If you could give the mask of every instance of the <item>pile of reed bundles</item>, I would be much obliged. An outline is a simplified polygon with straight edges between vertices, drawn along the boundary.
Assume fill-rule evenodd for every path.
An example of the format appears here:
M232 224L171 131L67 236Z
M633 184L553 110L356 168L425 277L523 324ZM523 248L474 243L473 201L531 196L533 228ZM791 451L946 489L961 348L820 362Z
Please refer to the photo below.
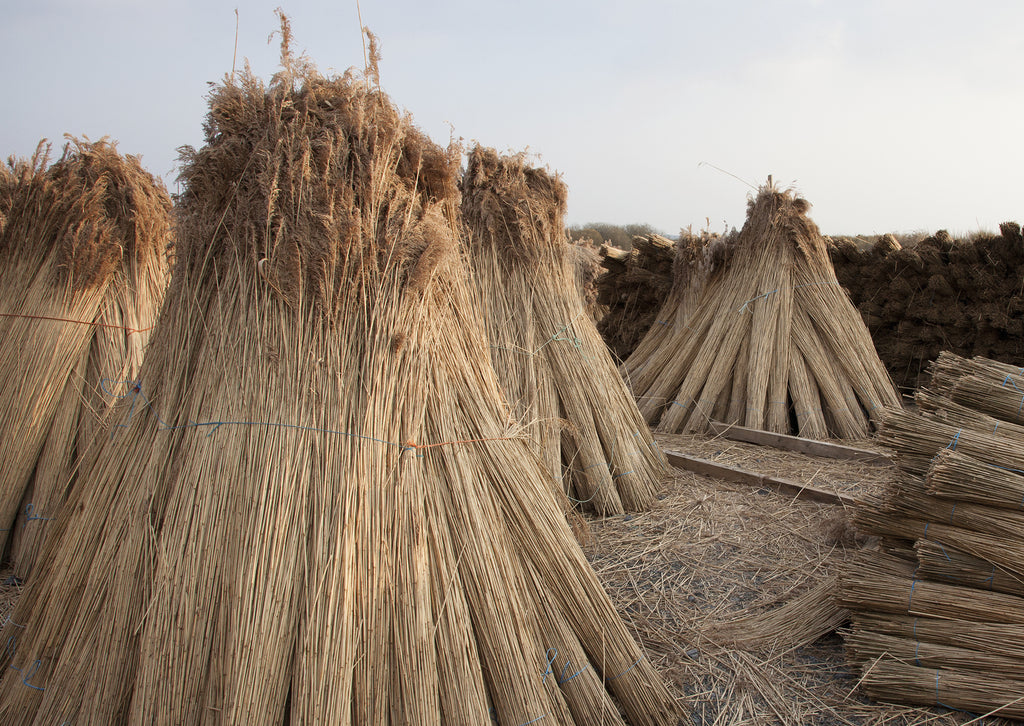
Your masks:
M1024 294L1020 282L1024 274L1024 241L1019 223L1010 221L1000 224L998 233L980 233L957 238L942 230L919 241L909 240L902 246L889 234L880 238L872 245L864 244L865 240L835 239L832 256L839 282L847 287L873 337L877 351L898 385L912 390L924 383L923 373L944 349L965 357L980 356L1024 365Z
M1024 719L1024 515L1020 512L1024 497L1024 427L1017 422L1016 411L1006 405L1008 391L1013 391L1018 407L1024 399L1024 370L983 358L964 359L945 351L930 369L931 390L918 391L918 412L886 411L879 440L897 451L900 474L886 493L857 511L856 524L863 533L879 537L880 548L866 552L841 575L839 601L853 613L851 630L845 635L849 660L864 671L860 683L865 692L876 700L946 707Z
M735 240L710 248L710 271L697 279L702 288L684 323L667 326L670 334L654 329L648 334L662 338L657 346L641 344L623 367L644 418L666 433L703 431L712 420L809 437L862 438L868 434L870 422L883 408L900 406L900 399L876 353L866 327L836 279L824 238L807 215L809 204L792 192L778 189L770 181L750 200L745 225ZM672 320L672 311L662 310L659 319Z
M524 155L499 155L495 150L477 146L471 151L462 184L462 213L465 223L474 287L490 340L492 361L516 420L524 422L539 447L551 481L573 501L601 515L644 510L650 505L656 484L667 474L667 465L584 305L574 278L574 260L563 227L567 190L561 180L540 168L530 167Z
M43 141L29 160L11 160L0 171L0 462L0 550L6 550L16 578L25 579L31 572L45 533L61 506L80 457L96 437L101 416L136 375L168 282L172 203L161 182L142 169L136 157L120 155L111 141L68 140L59 159L50 164L50 146Z
M113 410L105 444L82 468L89 486L76 488L48 540L40 566L6 625L0 712L9 723L481 724L565 723L676 724L682 714L607 598L566 523L563 509L529 440L510 425L477 311L473 308L459 245L457 191L459 148L440 149L417 131L378 88L375 59L365 76L324 77L287 51L288 25L283 18L283 68L268 85L244 72L212 90L204 147L184 154L181 224L173 280L133 395Z
M600 253L603 270L597 281L597 301L603 313L602 317L596 320L598 329L612 353L620 360L624 360L633 350L653 323L664 300L672 288L672 269L676 243L660 234L634 236L630 250L619 248L607 243L601 245Z

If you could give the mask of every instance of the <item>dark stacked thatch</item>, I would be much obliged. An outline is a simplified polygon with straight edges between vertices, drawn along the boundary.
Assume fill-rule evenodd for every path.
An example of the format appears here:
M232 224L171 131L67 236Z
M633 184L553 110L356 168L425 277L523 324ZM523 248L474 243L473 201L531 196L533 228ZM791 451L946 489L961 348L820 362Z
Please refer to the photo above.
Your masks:
M667 473L667 466L583 304L574 280L574 261L562 227L567 192L563 183L542 169L530 167L522 156L499 156L494 150L477 147L471 152L463 183L462 209L467 228L474 286L488 328L493 362L517 420L524 421L541 450L553 482L562 482L571 499L603 515L648 508L657 482Z
M43 537L71 485L79 458L95 438L101 416L127 382L135 377L167 284L171 202L161 183L142 169L135 157L121 155L107 140L94 143L72 140L56 162L49 165L48 148L41 144L32 160L12 161L0 170L0 462L0 529L16 574L23 579L30 573Z
M828 256L825 241L807 214L809 203L791 193L767 185L750 202L746 223L736 239L710 249L711 271L696 278L703 284L699 297L684 322L671 325L669 336L659 329L648 333L662 337L658 347L642 344L624 366L643 415L665 432L703 430L711 420L812 437L860 437L867 434L869 421L882 408L899 405L899 399L877 355L864 324L837 281ZM675 319L675 310L662 310L659 319ZM670 357L659 350L664 347L673 352Z
M599 248L604 270L597 283L597 302L602 308L603 315L597 322L598 329L612 353L622 361L631 353L655 321L655 317L672 288L671 270L674 253L674 243L660 234L634 238L632 250L624 250L606 243Z
M1017 222L1002 223L999 234L976 235L970 239L956 239L943 231L903 247L887 236L871 247L859 247L849 240L837 240L832 253L838 279L848 290L872 334L879 354L897 384L911 390L923 382L921 374L943 349L964 356L982 356L1024 365L1024 289L1020 286L1024 271L1024 240Z
M83 480L49 538L42 565L6 626L0 713L7 723L98 723L371 724L677 723L677 708L609 602L576 542L531 443L510 427L477 313L471 306L459 253L456 204L457 150L441 150L417 132L372 82L322 77L285 55L285 68L268 87L246 74L213 89L204 148L186 155L180 245L174 279L136 387L115 411L105 445L83 468Z
M1020 510L1024 489L1023 427L1004 418L989 417L985 410L1005 410L1000 402L1004 389L1024 385L1020 370L981 358L969 361L944 353L932 370L936 390L957 395L968 380L975 394L968 406L923 390L917 395L921 413L890 411L884 416L880 439L898 452L901 475L886 494L857 513L858 528L881 539L881 551L866 552L841 578L840 602L854 613L852 630L847 636L848 658L865 672L860 682L867 693L881 700L943 706L1019 718L1024 717L1024 653L1020 646L1024 617L1024 519ZM989 396L976 393L986 383Z

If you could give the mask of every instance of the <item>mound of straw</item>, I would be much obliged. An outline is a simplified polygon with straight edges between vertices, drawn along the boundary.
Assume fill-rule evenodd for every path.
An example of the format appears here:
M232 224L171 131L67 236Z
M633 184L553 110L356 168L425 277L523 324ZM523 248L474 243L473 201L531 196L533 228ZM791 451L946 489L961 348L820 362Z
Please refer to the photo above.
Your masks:
M58 160L50 164L49 146L42 142L31 160L11 160L0 171L0 461L0 529L17 578L25 579L31 572L47 529L58 513L81 455L96 438L100 418L114 400L112 385L133 379L139 370L144 349L164 295L169 269L171 202L161 182L142 169L137 158L121 155L107 139L92 143L71 138Z
M779 191L770 181L749 204L745 225L720 262L714 263L692 314L660 344L673 354L661 356L653 366L633 355L624 366L633 381L633 391L647 420L666 433L702 431L712 419L749 427L810 437L864 438L870 423L883 408L900 406L900 399L876 353L863 321L836 280L823 237L807 215L809 204L789 191ZM663 310L660 318L669 319L672 314Z
M574 281L573 259L563 228L567 192L563 183L542 169L530 167L523 155L500 155L492 149L473 148L462 183L462 213L466 222L475 291L486 322L493 363L516 418L525 422L539 447L551 478L575 502L604 515L645 509L650 503L655 485L667 472L667 466L584 305Z
M47 542L44 560L2 633L9 644L0 691L0 712L16 723L287 723L374 724L677 723L680 712L607 598L573 537L545 469L520 431L510 428L482 330L467 290L456 221L458 149L440 149L419 133L376 86L375 60L366 77L325 78L287 52L288 25L282 20L284 69L267 86L246 72L212 90L205 147L185 154L182 224L174 279L137 384L112 416L106 444L83 468L83 480Z
M1016 412L1007 406L1005 386L1019 370L989 360L966 361L945 352L931 368L933 390L917 393L918 413L887 411L882 418L880 439L897 450L900 472L885 495L857 513L856 521L863 532L881 537L882 552L867 553L841 577L840 603L854 613L853 627L847 637L848 658L864 671L862 686L871 697L904 703L935 705L1012 717L1024 716L1021 685L1024 680L1024 656L1019 647L1020 630L1024 623L1024 518L1019 506L1024 492L1020 472L1024 462L1019 453L1023 429L1014 422Z

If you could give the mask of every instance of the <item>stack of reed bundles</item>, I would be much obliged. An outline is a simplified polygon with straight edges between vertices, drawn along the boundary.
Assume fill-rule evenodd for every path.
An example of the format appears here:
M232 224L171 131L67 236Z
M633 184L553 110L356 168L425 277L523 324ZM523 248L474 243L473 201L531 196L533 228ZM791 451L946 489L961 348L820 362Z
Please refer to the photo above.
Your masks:
M597 326L608 346L617 359L623 360L629 356L656 319L657 314L672 287L672 269L675 243L660 235L653 234L633 237L631 250L623 250L605 242L600 249L604 271L598 281L598 303L607 310Z
M1024 654L1018 645L1024 622L1024 458L1020 453L1024 427L982 411L1005 412L1002 381L1009 374L1005 365L982 359L968 361L945 352L930 369L933 390L917 393L918 412L886 411L882 423L879 440L897 450L900 473L885 495L859 509L855 519L862 532L880 537L880 550L864 552L841 576L839 603L853 612L852 627L846 637L849 660L865 671L860 684L869 695L880 700L948 707L1015 718L1024 717ZM977 381L985 382L989 396L960 396L960 404L935 392L978 391Z
M779 190L769 181L749 203L746 223L734 242L722 251L722 261L714 261L692 314L662 343L673 355L660 358L657 366L633 357L626 363L640 408L649 422L668 433L702 431L713 420L810 437L862 438L869 433L869 423L885 408L900 406L900 399L875 351L864 323L836 279L824 238L807 215L809 204L792 192ZM638 371L648 375L638 380Z
M96 437L101 416L136 376L167 285L171 242L171 201L161 182L144 170L135 156L122 156L108 139L94 142L69 138L59 159L50 164L50 146L42 142L31 160L11 160L0 171L0 461L0 525L2 544L19 580L29 576L50 523L58 514L80 458Z
M529 166L524 155L500 155L494 150L477 146L471 151L462 184L462 213L467 235L474 289L490 337L492 361L516 419L524 423L537 443L549 472L549 479L574 502L605 516L649 507L657 482L667 474L667 465L588 313L574 283L573 261L563 225L567 191L561 180L542 169Z
M675 246L675 254L672 265L672 289L646 334L620 368L620 372L632 391L647 389L662 369L669 364L677 352L671 344L681 330L686 330L698 303L706 281L710 273L713 258L721 259L723 250L731 249L731 245L724 239L706 235L681 234L678 242Z
M459 249L457 186L459 149L441 149L425 138L377 87L374 59L367 76L324 77L287 53L288 25L282 19L284 68L268 86L246 72L227 79L211 93L204 148L185 152L180 234L174 277L133 395L112 411L104 445L83 467L82 480L46 542L45 558L6 625L0 712L11 723L480 724L566 723L675 724L682 715L600 586L573 536L532 444L509 423Z

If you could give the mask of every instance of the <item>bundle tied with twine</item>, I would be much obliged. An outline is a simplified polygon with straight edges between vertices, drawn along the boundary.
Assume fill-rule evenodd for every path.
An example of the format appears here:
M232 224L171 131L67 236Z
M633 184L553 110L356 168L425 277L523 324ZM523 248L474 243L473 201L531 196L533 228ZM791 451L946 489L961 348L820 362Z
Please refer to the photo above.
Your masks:
M847 636L848 658L865 672L860 684L872 697L908 703L935 705L1018 718L1024 717L1024 664L1018 641L1024 619L1024 460L1019 453L1024 431L1005 404L1002 381L1014 372L996 361L967 361L945 353L931 369L933 390L916 393L919 412L888 410L881 420L880 440L897 451L900 472L884 496L863 506L855 516L861 531L881 538L884 552L866 552L841 578L839 602L853 612L853 627ZM988 390L978 397L960 395L956 392Z
M860 316L836 280L823 236L807 215L809 204L792 192L779 190L769 182L749 203L747 219L726 260L714 265L692 314L663 344L675 354L650 370L649 378L637 377L635 371L646 370L645 361L631 358L625 366L634 381L633 392L646 419L668 433L704 430L712 419L749 427L810 437L858 438L867 435L870 423L883 408L900 406L900 400Z
M43 538L72 483L77 462L96 437L101 416L114 400L106 382L134 378L167 286L171 240L171 201L161 182L144 170L136 157L121 155L110 140L91 141L69 138L60 157L51 164L49 145L42 141L30 160L11 160L0 171L0 458L0 532L16 576L22 580L31 573Z
M0 715L17 723L291 723L372 724L677 723L679 710L608 600L577 544L531 444L509 422L459 257L456 200L458 149L440 149L419 133L374 84L351 73L327 79L293 58L284 47L284 69L267 85L245 72L212 90L204 148L185 153L179 248L172 285L138 381L111 416L106 445L85 463L82 486L56 522L40 569L2 632L8 645L0 688Z
M524 422L540 448L551 480L575 502L603 515L646 509L651 501L656 483L667 473L667 465L626 387L574 284L573 260L563 225L567 193L563 182L543 169L531 167L524 155L500 155L492 149L477 147L471 151L462 183L462 214L465 221L475 294L486 324L491 346L491 357L515 417Z
M732 250L732 237L722 238L705 233L697 234L683 230L675 246L675 252L672 265L672 287L653 323L632 353L620 367L620 371L632 390L646 390L665 366L670 364L677 352L671 343L681 330L687 329L713 265L713 260L722 254L722 250Z

